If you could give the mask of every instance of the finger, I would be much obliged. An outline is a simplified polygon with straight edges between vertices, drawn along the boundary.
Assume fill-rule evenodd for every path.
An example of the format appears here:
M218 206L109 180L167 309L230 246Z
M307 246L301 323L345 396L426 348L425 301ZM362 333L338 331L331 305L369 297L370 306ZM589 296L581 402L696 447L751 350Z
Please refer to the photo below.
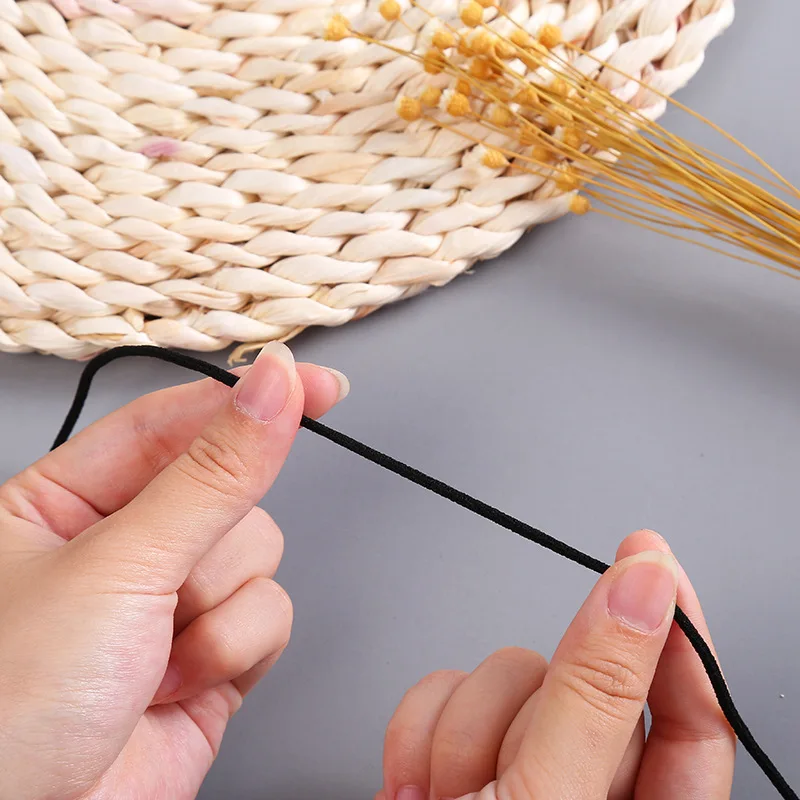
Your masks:
M307 364L302 364L297 367L299 377L304 387L305 399L304 415L315 419L325 415L335 405L349 395L350 383L346 376L342 373L334 369Z
M221 603L252 578L259 577L272 578L277 570L283 553L283 537L281 531L269 515L263 509L256 507L250 511L244 519L229 532L193 567L186 580L178 591L178 601L175 613L175 634L179 633L193 620Z
M652 716L652 725L640 771L638 787L641 794L654 800L666 800L679 796L688 800L712 800L730 797L733 780L736 749L736 738L721 710L707 676L697 655L682 632L673 624L653 681L648 701ZM678 603L713 651L713 644L696 594L685 572L679 566ZM618 558L625 558L643 550L671 551L668 545L660 536L649 531L640 531L627 538L618 549Z
M527 700L506 731L497 759L497 777L502 776L515 760L522 744L525 734L529 727L541 695L537 689Z
M525 703L543 683L547 667L545 659L537 653L520 648L509 648L497 652L488 658L458 686L446 706L436 727L431 755L431 772L432 796L438 798L456 798L481 788L495 779L499 753L505 733Z
M214 418L184 452L155 477L130 503L68 544L83 569L93 571L100 580L105 575L115 588L136 592L161 593L176 591L202 556L249 513L268 490L282 468L297 432L303 406L303 386L297 378L290 350L277 342L267 345Z
M154 699L154 703L175 702L236 679L257 664L284 649L289 640L292 624L292 605L285 591L275 582L265 578L254 578L247 583L221 604L194 620L175 638L166 672Z
M558 646L540 692L541 696L515 761L501 779L500 788L515 798L566 797L579 800L607 795L645 706L647 696L670 626L677 589L677 566L672 556L650 551L615 564L600 579Z
M607 796L607 800L629 800L633 797L640 764L645 745L645 733L644 718L640 717L639 722L627 748ZM501 747L497 763L497 777L501 777L515 760L540 698L540 694L536 692L530 697L509 727Z
M35 523L68 540L127 504L158 474L185 450L229 400L232 390L213 379L205 379L151 393L136 400L91 425L0 488L0 508L13 515ZM323 415L347 394L350 385L340 372L308 364L298 364L297 372L305 391L305 414L315 418ZM239 376L246 374L250 366L232 371Z
M431 756L436 725L448 701L456 689L467 677L466 673L458 671L440 671L429 675L406 693L387 727L383 755L384 791L389 800L428 800L430 792Z
M237 689L241 697L245 697L272 668L277 663L286 648L284 647L264 658L232 681L233 686Z
M608 793L607 800L632 800L635 796L637 778L646 743L646 737L644 716L641 715L634 732L615 775Z
M117 759L101 781L103 788L97 788L92 794L120 797L111 787L128 787L131 782L131 774L136 774L136 798L165 797L163 770L154 768L154 757L162 764L180 764L180 771L172 773L169 797L195 797L219 751L225 730L231 718L241 706L242 698L231 684L224 684L178 703L149 708L147 724L136 727L126 746L125 755Z

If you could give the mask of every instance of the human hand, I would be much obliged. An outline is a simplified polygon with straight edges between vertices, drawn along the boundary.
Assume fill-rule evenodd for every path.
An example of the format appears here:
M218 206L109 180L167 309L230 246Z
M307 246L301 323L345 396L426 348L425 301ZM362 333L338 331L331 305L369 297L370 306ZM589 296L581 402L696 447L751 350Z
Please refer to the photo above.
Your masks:
M384 751L384 788L375 800L437 800L466 797L476 800L728 800L731 791L736 740L719 707L707 677L691 645L672 621L675 598L709 644L710 638L696 594L662 538L651 532L641 531L627 538L617 552L617 562L599 581L562 639L549 666L539 654L515 647L494 653L471 674L449 670L432 674L407 692L388 726ZM653 723L646 740L642 714L647 701Z
M278 659L289 639L292 616L290 599L272 579L282 555L282 534L270 517L256 505L276 478L291 447L302 413L315 417L327 412L347 391L346 378L319 366L295 365L287 347L270 344L233 390L208 379L145 396L94 424L0 488L0 798L48 800L140 798L174 800L194 797L218 750L227 723L244 696Z

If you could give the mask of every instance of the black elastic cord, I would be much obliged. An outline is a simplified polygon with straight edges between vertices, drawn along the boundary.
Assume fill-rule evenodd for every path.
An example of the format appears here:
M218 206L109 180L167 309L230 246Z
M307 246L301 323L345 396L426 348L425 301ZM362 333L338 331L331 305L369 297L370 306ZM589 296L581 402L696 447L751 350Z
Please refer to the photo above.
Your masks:
M600 574L608 569L609 565L513 517L498 509L315 420L303 416L301 426L365 459L414 483L569 560ZM675 610L674 619L696 652L706 672L725 717L741 743L783 798L790 800L800 799L755 739L736 707L722 674L720 667L709 646L680 607ZM178 352L150 346L122 346L99 355L87 364L81 376L73 402L52 448L58 447L69 438L84 406L94 377L102 367L120 358L134 356L155 358L205 375L233 388L238 380L238 376L207 362Z

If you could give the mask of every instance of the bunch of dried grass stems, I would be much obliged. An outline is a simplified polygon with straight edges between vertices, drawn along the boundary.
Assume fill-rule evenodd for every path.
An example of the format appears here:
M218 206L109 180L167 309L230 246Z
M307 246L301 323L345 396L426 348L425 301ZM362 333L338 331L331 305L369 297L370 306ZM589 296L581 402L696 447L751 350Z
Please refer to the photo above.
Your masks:
M593 211L795 277L800 269L800 212L790 203L800 198L800 192L772 167L733 137L689 108L602 60L602 56L563 39L559 27L544 24L533 37L492 0L469 0L460 8L461 29L440 21L415 0L383 0L378 10L383 21L412 30L404 18L408 12L427 16L427 48L414 53L395 46L390 37L380 39L359 31L340 13L329 19L325 34L328 40L356 38L418 61L430 79L418 96L399 96L396 107L399 118L416 125L433 125L456 132L482 146L481 161L488 168L547 176L557 191L570 194L570 210L578 215ZM637 108L655 105L641 100L647 92L693 116L742 150L756 165L751 170L669 132Z

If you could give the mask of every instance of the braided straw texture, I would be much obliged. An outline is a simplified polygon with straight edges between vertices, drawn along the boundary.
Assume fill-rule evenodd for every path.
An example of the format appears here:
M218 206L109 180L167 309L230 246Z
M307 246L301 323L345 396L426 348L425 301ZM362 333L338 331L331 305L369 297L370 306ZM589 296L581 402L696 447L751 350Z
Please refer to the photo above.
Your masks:
M120 344L151 344L207 352L243 342L240 353L274 339L286 340L309 326L337 326L453 278L479 260L492 257L512 246L529 227L564 215L570 200L542 177L483 168L472 142L454 132L397 120L394 103L399 93L417 93L426 79L416 62L357 40L323 41L324 24L334 10L405 49L416 49L429 19L416 8L403 15L414 31L382 23L371 0L207 0L0 0L0 351L36 351L79 360ZM670 95L685 84L702 65L705 47L733 21L733 0L502 0L505 9L532 34L549 22L617 68ZM666 101L634 85L630 101L655 118L665 111ZM456 0L422 0L442 20L456 21ZM624 92L620 76L607 70L599 77Z

